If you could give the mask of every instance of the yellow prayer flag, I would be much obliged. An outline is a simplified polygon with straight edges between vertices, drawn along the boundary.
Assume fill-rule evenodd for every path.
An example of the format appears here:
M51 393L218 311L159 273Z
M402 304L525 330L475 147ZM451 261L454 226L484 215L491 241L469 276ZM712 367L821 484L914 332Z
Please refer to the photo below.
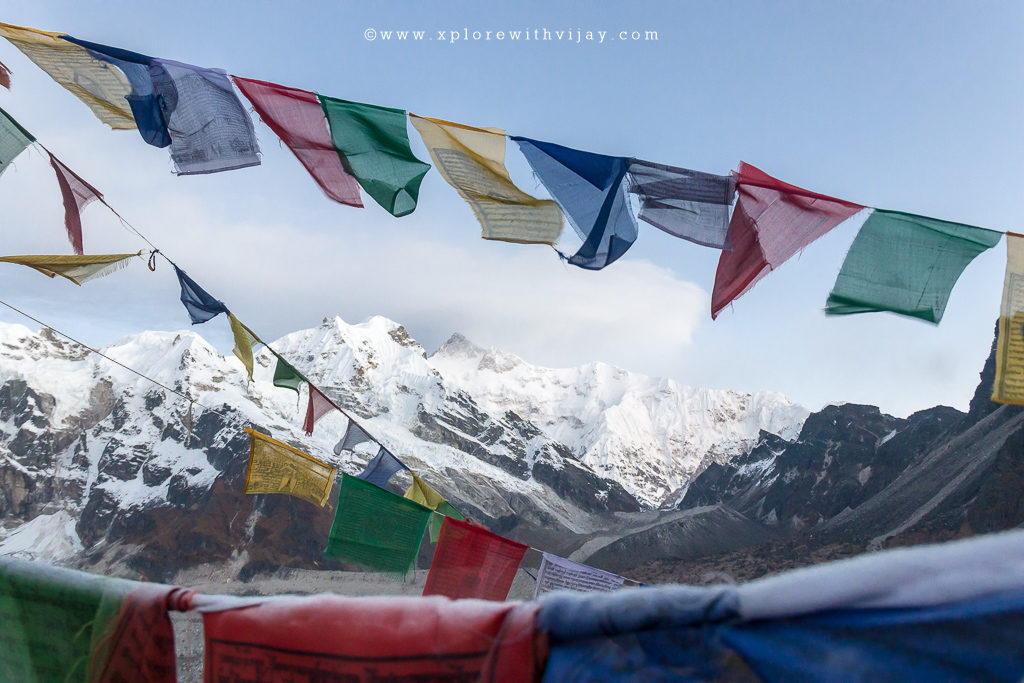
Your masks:
M509 242L554 244L560 237L563 226L563 214L554 200L542 200L521 191L512 181L505 166L506 131L496 128L475 128L451 122L409 114L412 124L420 134L438 171L471 207L482 227L482 238Z
M59 37L63 34L0 23L0 35L7 39L53 79L84 102L102 122L115 129L135 129L136 124L126 97L132 93L130 82L124 73L113 65L96 58L84 48Z
M257 344L263 344L263 342L246 326L239 321L230 311L228 315L230 325L234 339L234 344L233 353L243 364L247 370L249 380L252 381L254 365L253 358L253 346Z
M133 254L79 255L24 255L0 257L0 261L28 266L52 278L59 275L79 285L91 279L103 276L125 267L132 258L141 257L141 251Z
M336 468L328 465L297 449L246 427L245 431L250 435L250 456L244 492L248 494L286 494L301 498L322 507L326 504L337 472Z
M1017 405L1024 405L1024 235L1013 233L1007 233L1007 262L998 330L995 376L992 398L995 402Z
M446 502L444 498L434 490L414 473L412 473L413 483L405 493L404 497L427 507L432 510L436 510L438 506Z

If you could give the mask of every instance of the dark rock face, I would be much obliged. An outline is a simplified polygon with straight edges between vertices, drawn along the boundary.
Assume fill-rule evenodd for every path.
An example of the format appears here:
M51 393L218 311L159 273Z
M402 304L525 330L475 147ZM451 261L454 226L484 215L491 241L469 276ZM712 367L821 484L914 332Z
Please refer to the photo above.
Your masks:
M995 363L995 343L967 414L943 406L921 411L903 420L884 415L875 407L850 405L830 406L808 418L796 443L789 444L764 433L750 453L725 465L712 465L693 481L680 507L725 504L788 535L787 540L776 544L770 554L796 563L799 547L808 557L822 549L872 548L944 540L961 536L1011 529L1024 523L1024 409L990 402Z

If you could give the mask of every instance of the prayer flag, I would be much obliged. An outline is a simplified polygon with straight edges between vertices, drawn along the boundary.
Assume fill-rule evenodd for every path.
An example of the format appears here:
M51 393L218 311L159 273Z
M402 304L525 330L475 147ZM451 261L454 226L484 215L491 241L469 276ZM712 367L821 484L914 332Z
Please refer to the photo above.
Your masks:
M626 579L620 576L544 552L537 580L535 598L553 590L569 590L578 592L613 591L621 587Z
M283 86L272 83L232 76L235 83L244 95L249 99L259 116L294 154L329 198L340 203L356 207L363 207L356 180L345 171L338 153L333 144L324 111L315 93Z
M250 456L244 491L248 494L287 494L301 498L321 507L326 504L336 475L337 469L295 448L246 427L245 432L250 435Z
M432 510L436 510L439 505L445 502L445 499L428 485L415 473L411 473L413 481L413 483L405 493L405 497L427 507Z
M585 152L550 143L512 136L540 180L558 203L584 243L567 262L586 269L599 270L615 261L629 249L637 238L637 227L629 205L625 181L629 165L629 159Z
M465 516L455 508L448 501L443 501L435 510L435 514L431 515L428 528L430 539L432 543L437 543L443 522L446 517L450 517L462 521L466 520Z
M178 175L205 174L253 166L260 164L258 147L252 121L233 89L226 73L220 69L205 68L145 55L65 36L65 40L81 49L86 49L101 63L112 63L122 68L131 86L129 101L141 134L147 142L159 147L170 145L170 154Z
M555 201L536 198L520 190L512 181L505 165L506 131L496 128L476 128L447 121L410 114L411 122L420 134L438 171L470 206L481 225L483 238L510 242L554 244L560 237L563 225L562 213Z
M1007 260L998 331L994 382L992 400L1001 403L1024 405L1024 235L1013 233L1007 233Z
M355 177L362 188L379 204L397 218L415 211L420 183L431 166L416 158L410 148L405 110L396 109L336 99L317 94L328 121L333 144L340 155L346 171Z
M941 319L953 286L967 265L978 255L998 243L1003 233L986 229L899 212L875 209L861 228L851 245L826 305L826 314L849 314L882 311L889 311L938 323Z
M376 456L369 462L364 470L357 477L362 480L367 481L381 488L385 488L391 477L399 471L408 468L392 455L388 450L381 446Z
M17 156L36 139L16 122L7 112L0 108L0 175Z
M443 595L453 599L472 598L501 601L505 600L521 561L529 547L499 536L480 526L446 517L443 522L433 562L427 577L423 595Z
M721 176L658 164L631 158L628 173L630 193L638 195L640 200L639 218L667 233L700 245L720 249L731 249L728 239L729 211L735 192L735 179L731 176Z
M308 382L308 389L309 397L307 411L304 422L303 429L308 436L313 434L314 424L331 411L337 409L333 402L328 398L313 385Z
M150 72L150 66L154 63L154 58L135 52L78 39L65 34L62 39L87 49L94 58L113 65L125 74L131 86L131 94L126 97L137 127L142 137L148 144L161 148L170 146L171 139L166 120Z
M349 422L344 435L340 441L335 445L334 450L335 455L340 455L341 452L346 450L351 451L356 446L361 443L374 441L355 421L349 418Z
M1 62L0 63L0 86L9 89L11 88L11 73L8 67Z
M428 508L355 477L343 473L335 519L331 529L325 555L387 573L407 574L413 567L431 512Z
M716 318L720 311L751 288L762 278L812 242L865 207L858 204L811 192L778 180L742 161L736 178L739 195L730 223L729 234L732 250L722 252L717 268L711 307L712 318Z
M302 383L306 381L300 373L281 356L272 351L277 359L273 380L273 385L277 387L291 389L298 394Z
M205 174L260 165L259 151L251 118L238 99L225 72L219 69L202 68L169 60L155 59L150 67L155 92L160 102L171 140L170 154L179 175Z
M25 255L0 257L0 262L14 263L30 267L52 278L59 275L79 285L91 279L101 277L126 267L131 259L141 256L141 251L133 254L81 255Z
M286 681L308 683L335 681L377 683L468 683L476 681L528 683L541 680L548 644L546 635L534 626L539 603L473 603L403 596L353 598L326 594L311 596L276 596L246 608L203 612L205 681Z
M252 381L254 367L253 356L253 346L262 342L254 333L237 319L232 313L228 312L229 323L233 334L234 340L233 354L242 362L247 371L249 381Z
M55 172L61 192L65 211L65 225L69 240L75 253L80 255L84 253L81 217L81 211L93 201L98 200L105 203L100 192L87 183L47 150L51 165Z
M6 560L0 570L0 681L105 681L144 680L159 683L173 683L176 679L175 642L168 611L172 593L183 590L155 584L141 584L52 568L41 564Z
M62 34L0 23L0 35L9 41L59 84L78 97L104 123L114 129L132 129L136 127L126 96L131 95L131 86L125 74L111 65L95 57L82 47L61 39Z
M187 311L193 324L199 324L207 321L221 313L230 313L221 301L217 300L204 290L182 270L172 263L173 267L178 278L181 290L180 299Z

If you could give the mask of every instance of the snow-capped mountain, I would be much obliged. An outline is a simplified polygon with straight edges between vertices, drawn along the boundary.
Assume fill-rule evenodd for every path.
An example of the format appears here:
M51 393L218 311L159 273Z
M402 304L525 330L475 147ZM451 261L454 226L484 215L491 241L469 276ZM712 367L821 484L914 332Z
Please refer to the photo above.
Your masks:
M270 550L257 562L245 548L251 539L285 535L309 557L317 556L331 518L328 513L310 515L307 504L280 496L244 496L241 491L248 454L247 425L265 431L351 473L359 472L376 450L368 444L335 457L333 449L348 421L336 412L319 421L311 438L301 432L307 397L272 385L275 360L268 351L257 352L254 379L250 384L238 359L221 356L195 332L143 332L105 348L104 354L191 398L192 403L52 334L14 325L0 325L0 541L0 552L40 552L53 557L102 552L107 560L145 545L151 552L139 570L161 571L161 562L183 563L235 559L253 564L286 564ZM777 394L750 395L685 387L673 381L648 378L602 364L557 370L538 367L495 349L484 350L456 335L431 356L398 323L377 316L357 325L327 318L319 327L290 334L270 344L340 405L351 411L372 434L462 510L497 527L527 524L554 532L588 533L593 515L635 511L673 501L704 466L747 452L762 429L788 439L797 434L808 412ZM407 483L397 476L396 491Z

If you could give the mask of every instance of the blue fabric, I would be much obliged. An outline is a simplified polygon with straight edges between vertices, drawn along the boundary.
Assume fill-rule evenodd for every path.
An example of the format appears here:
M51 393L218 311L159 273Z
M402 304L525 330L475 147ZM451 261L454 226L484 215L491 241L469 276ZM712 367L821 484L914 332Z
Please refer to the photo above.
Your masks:
M598 270L614 262L630 248L637 238L637 225L630 209L625 181L631 160L623 157L614 157L580 151L554 144L513 136L530 165L553 198L557 201L584 243L567 262L587 269Z
M767 681L811 680L846 681L900 680L927 681L1020 681L1024 675L1024 647L1020 638L1024 630L1024 593L1024 589L1011 593L985 597L948 605L908 609L844 610L796 618L761 621L721 628L722 641L737 652L761 678Z
M228 309L222 302L214 298L204 290L181 269L172 263L178 278L181 288L181 294L180 299L188 312L193 324L203 323L211 319L220 313L227 313Z
M702 588L679 586L647 589L642 591L629 589L600 595L556 593L542 599L537 619L538 626L549 634L550 652L544 681L632 680L659 681L698 681L719 679L734 665L727 662L728 650L722 647L714 631L714 624L738 617L738 601L734 592L726 587Z
M607 594L556 594L541 600L537 625L548 633L551 649L545 680L680 680L851 681L902 680L925 681L1024 680L1024 652L1020 634L1024 632L1024 587L1001 591L951 603L927 606L845 609L787 615L769 619L745 620L743 616L744 586L730 587L658 587Z
M385 488L388 482L394 474L403 469L407 469L407 467L399 461L388 451L382 446L375 457L370 461L362 473L356 476L381 488Z
M154 58L127 50L82 40L66 35L62 38L87 49L93 56L115 66L125 73L132 87L133 93L126 97L130 107L138 129L143 138L148 144L162 148L171 145L171 139L160 101L160 96L156 93L150 67L155 63Z

